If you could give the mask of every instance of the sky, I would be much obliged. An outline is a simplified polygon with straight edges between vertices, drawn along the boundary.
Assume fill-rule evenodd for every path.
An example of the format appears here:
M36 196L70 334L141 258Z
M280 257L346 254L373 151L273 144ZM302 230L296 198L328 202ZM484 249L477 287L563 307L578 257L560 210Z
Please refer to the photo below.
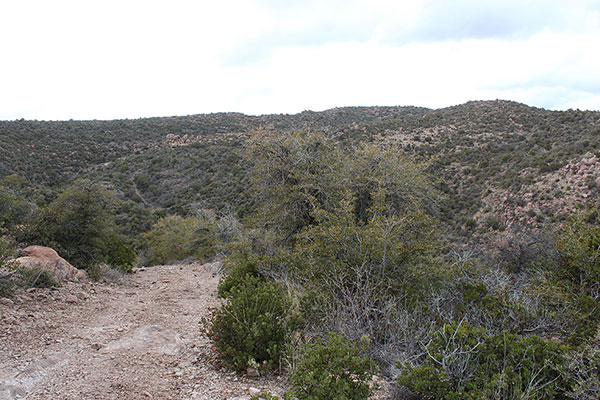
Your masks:
M506 99L549 109L600 110L600 0L264 0L166 0L162 1L104 0L1 0L0 5L0 120L25 118L43 120L134 118L220 112L242 112L248 114L293 113L344 106L407 105L441 108L473 100Z

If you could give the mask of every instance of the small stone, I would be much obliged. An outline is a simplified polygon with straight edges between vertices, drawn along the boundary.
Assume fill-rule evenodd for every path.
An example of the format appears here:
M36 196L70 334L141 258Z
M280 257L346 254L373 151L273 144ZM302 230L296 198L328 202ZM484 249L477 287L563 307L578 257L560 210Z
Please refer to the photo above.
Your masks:
M77 293L76 294L76 295L79 299L84 300L88 299L90 297L87 293L83 292L79 292Z
M103 347L102 344L98 343L93 343L91 346L92 349L97 351L99 350Z
M260 375L260 374L256 368L251 367L247 367L247 368L246 372L249 377L259 377Z
M250 396L255 397L259 396L262 392L261 390L253 387L249 387L248 390Z
M65 297L65 302L72 304L74 304L78 303L78 298L75 296L70 294Z
M0 297L0 304L7 306L13 306L14 304L14 302L8 298Z
M47 295L43 293L39 293L38 295L37 293L37 300L50 300L50 296Z

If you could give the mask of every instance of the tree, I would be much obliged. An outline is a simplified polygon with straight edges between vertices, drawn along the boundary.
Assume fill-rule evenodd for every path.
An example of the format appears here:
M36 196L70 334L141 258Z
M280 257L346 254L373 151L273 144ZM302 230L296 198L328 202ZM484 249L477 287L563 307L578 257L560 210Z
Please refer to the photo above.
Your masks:
M23 194L25 182L23 178L15 175L9 175L0 180L0 228L4 228L11 229L18 225L23 223L33 215L35 208L34 204L26 200Z
M293 236L314 222L311 212L315 203L328 210L336 202L342 182L338 180L335 172L340 170L339 165L343 161L341 151L333 142L320 133L311 133L296 132L286 135L259 133L253 137L246 153L246 158L252 166L251 177L255 199L258 208L253 221L264 229L275 231L279 243L293 244Z
M260 250L268 255L258 268L261 273L279 280L285 280L301 292L304 318L317 331L341 330L349 339L357 340L365 333L373 339L369 351L380 352L381 348L411 335L408 327L401 334L395 320L402 319L407 311L412 315L425 306L446 276L437 256L441 245L434 215L436 211L436 192L429 183L421 165L403 156L395 148L376 144L364 144L356 148L344 147L322 134L297 132L289 135L260 134L254 137L247 154L253 168L251 175L259 206L254 221L264 235L276 238Z
M316 223L306 228L296 236L296 246L290 250L283 249L271 259L270 272L276 276L288 275L302 288L305 295L303 301L305 316L312 322L322 324L324 328L340 330L355 341L366 333L373 339L374 346L392 342L398 339L390 328L393 319L400 309L411 310L420 307L423 302L446 277L437 257L440 244L438 232L434 220L421 211L408 212L402 216L385 215L385 204L382 195L373 192L374 204L365 214L371 215L367 221L357 218L353 210L354 198L349 198L332 212L317 209L313 212Z
M195 216L182 217L176 215L172 215L160 219L145 236L147 241L150 253L148 264L163 264L171 261L180 260L190 256L195 256L198 260L203 260L214 256L217 250L217 243L214 220Z
M559 277L564 280L570 282L581 295L589 295L600 301L600 212L596 207L586 212L571 216L559 231L557 239L557 248L559 252Z
M364 144L358 148L343 148L322 133L296 132L288 135L260 134L253 137L246 155L252 166L251 178L258 208L254 220L262 227L275 232L280 244L293 245L295 236L305 228L316 224L313 212L316 208L333 213L349 194L354 199L353 214L364 222L368 220L374 203L373 193L383 196L385 207L378 210L386 215L402 216L406 213L424 210L429 214L435 214L437 209L435 198L437 194L427 180L423 166L399 154L397 149L380 145Z
M76 267L80 268L89 269L110 259L123 263L132 263L131 252L117 233L115 229L113 209L114 209L114 198L112 193L100 184L84 180L79 180L72 187L64 191L53 201L39 212L33 223L33 227L29 241L52 247Z

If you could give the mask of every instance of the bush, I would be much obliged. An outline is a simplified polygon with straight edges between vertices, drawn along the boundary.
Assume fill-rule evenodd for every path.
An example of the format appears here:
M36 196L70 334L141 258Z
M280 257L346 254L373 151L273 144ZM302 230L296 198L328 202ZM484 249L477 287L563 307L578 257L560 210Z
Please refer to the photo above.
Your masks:
M12 296L14 289L14 283L10 278L10 276L4 275L0 275L0 298L3 297L8 297Z
M112 267L117 269L122 272L131 272L134 265L137 259L137 255L130 247L126 245L123 239L119 236L115 234L107 240L107 263Z
M73 187L64 191L53 201L38 214L33 224L32 231L26 241L45 245L53 248L75 267L84 268L93 275L98 264L105 262L110 254L112 238L116 235L113 210L114 200L113 193L107 190L100 184L83 180L75 183Z
M16 254L13 248L12 248L7 240L0 236L0 297L9 297L13 294L14 283L12 279L12 274L16 266L12 260Z
M370 391L368 383L375 370L375 363L360 354L366 345L365 341L359 345L350 343L340 334L330 333L325 340L318 338L312 344L304 344L301 349L301 358L291 376L293 388L291 393L299 400L324 400L345 399L356 400L367 399Z
M423 399L442 399L447 400L470 399L474 400L493 399L503 400L518 399L549 399L562 398L568 383L561 377L560 370L565 363L566 348L559 344L545 341L536 336L520 337L505 332L489 337L483 329L474 327L466 322L447 324L432 334L423 352L425 358L420 366L414 367L408 364L404 365L398 383L405 386Z
M35 205L24 198L22 194L26 180L16 175L9 175L0 180L0 229L2 227L11 229L31 218L34 213Z
M20 278L22 286L32 288L46 288L57 287L61 286L60 282L49 272L45 270L38 268L34 268L30 269L26 268L18 268L18 277Z
M600 209L594 208L589 211L581 214L571 216L558 232L556 243L559 254L559 269L556 274L558 278L572 286L574 291L600 299Z
M282 285L251 276L247 276L244 283L231 288L228 297L228 301L209 319L203 321L208 337L214 341L218 349L226 358L228 364L237 371L243 371L249 366L257 366L262 370L274 369L278 367L285 345L296 325L296 319L292 314L292 303L285 289Z
M407 340L413 340L411 335L398 334L399 328L396 322L403 315L421 307L447 278L436 256L438 245L435 223L423 213L408 213L402 217L388 216L378 212L366 222L357 219L352 207L353 200L349 200L335 212L315 211L315 220L319 223L303 230L297 237L295 249L276 254L268 267L270 273L290 276L294 284L302 287L302 312L311 329L320 333L334 330L343 332L346 337L357 342L364 333L371 338L370 354L378 353L383 358L390 354L390 358L381 360L392 364L396 356L382 350L382 346L390 345L407 348ZM374 207L382 203L375 193Z
M568 364L564 371L565 375L572 383L568 393L569 398L580 400L597 400L600 396L600 349L597 345L582 348L580 351L570 356Z
M151 254L147 262L152 265L163 264L193 256L197 259L203 260L214 255L216 251L216 239L213 226L210 221L195 216L185 217L175 215L165 217L160 219L145 236L146 237Z
M402 215L424 209L429 213L436 212L435 190L426 179L423 166L404 156L393 147L365 144L355 148L344 148L322 133L296 132L289 134L270 134L260 133L251 138L246 157L252 167L250 176L256 196L257 212L254 219L260 227L270 229L275 233L280 245L293 245L296 236L304 229L316 224L314 210L319 209L334 213L340 202L349 197L353 197L352 212L356 218L366 222L373 214L373 206L376 200L373 196L376 192L386 200L386 215Z
M218 296L225 298L229 297L232 291L245 283L248 277L261 278L261 276L257 269L258 262L260 261L260 257L248 248L242 248L227 257L224 267L226 274L225 278L221 278L218 288Z

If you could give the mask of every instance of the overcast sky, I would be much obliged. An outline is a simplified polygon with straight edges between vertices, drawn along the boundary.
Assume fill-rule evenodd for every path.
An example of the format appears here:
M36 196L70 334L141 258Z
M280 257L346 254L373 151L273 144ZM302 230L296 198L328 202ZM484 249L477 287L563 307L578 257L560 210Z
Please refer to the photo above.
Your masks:
M356 105L413 105L439 108L473 100L506 99L552 109L578 108L600 110L600 0L412 0L258 0L220 1L38 0L1 0L0 5L0 119L104 119L178 115L227 111L252 114L287 113Z

